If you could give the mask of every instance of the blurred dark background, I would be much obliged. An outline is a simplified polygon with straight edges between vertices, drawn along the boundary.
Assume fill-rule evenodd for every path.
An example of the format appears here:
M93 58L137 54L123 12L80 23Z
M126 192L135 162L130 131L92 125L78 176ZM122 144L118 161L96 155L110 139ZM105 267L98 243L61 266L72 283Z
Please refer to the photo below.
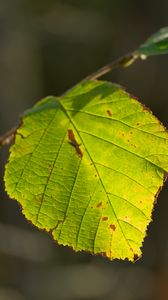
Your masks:
M43 97L49 95L59 95L90 73L121 55L133 50L150 35L160 28L168 25L168 0L162 0L158 1L98 0L0 0L0 135L17 123L19 115L26 109L30 107ZM46 233L40 232L25 220L17 203L9 199L4 191L3 181L1 179L0 196L0 300L118 300L168 300L168 184L166 184L159 196L158 203L153 214L153 220L148 229L148 236L144 242L142 258L134 264L126 262L117 261L111 262L102 257L96 257L83 253L75 253L69 248L57 246ZM151 57L143 62L138 62L129 68L116 70L104 78L127 87L128 91L136 96L153 110L154 114L162 121L164 125L168 127L168 56ZM4 165L8 155L7 148L3 148L0 153L1 164L0 173L3 179Z

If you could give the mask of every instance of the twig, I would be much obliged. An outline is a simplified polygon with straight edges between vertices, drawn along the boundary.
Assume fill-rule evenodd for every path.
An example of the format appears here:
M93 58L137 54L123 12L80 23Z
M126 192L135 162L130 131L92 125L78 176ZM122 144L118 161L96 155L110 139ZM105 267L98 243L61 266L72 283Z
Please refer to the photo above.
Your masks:
M129 53L121 57L109 64L99 69L95 72L91 74L82 80L82 82L89 80L93 80L97 79L106 74L110 72L116 68L121 66L123 67L127 67L129 66L139 58L139 54L138 56L137 52L131 52L133 53Z

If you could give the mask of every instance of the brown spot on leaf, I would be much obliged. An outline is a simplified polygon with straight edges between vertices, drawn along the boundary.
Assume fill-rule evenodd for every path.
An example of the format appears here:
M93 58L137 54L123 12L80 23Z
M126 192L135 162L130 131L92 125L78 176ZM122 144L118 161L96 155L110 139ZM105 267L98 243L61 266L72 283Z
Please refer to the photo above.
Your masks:
M134 254L134 262L138 260L139 258L138 254Z
M107 110L107 113L111 118L112 114L111 110Z
M114 224L110 224L109 228L110 227L114 232L116 230L116 226Z
M107 257L107 256L106 252L100 252L99 254L103 256L103 257Z
M108 219L108 217L104 216L103 218L102 216L102 221L107 221Z
M68 129L68 137L70 141L74 141L75 139L75 137L72 129Z
M98 208L100 208L102 206L102 202L100 202L95 206Z
M68 137L70 141L70 144L75 147L76 152L79 156L81 158L83 157L83 153L80 148L80 144L78 144L76 140L72 129L68 129Z

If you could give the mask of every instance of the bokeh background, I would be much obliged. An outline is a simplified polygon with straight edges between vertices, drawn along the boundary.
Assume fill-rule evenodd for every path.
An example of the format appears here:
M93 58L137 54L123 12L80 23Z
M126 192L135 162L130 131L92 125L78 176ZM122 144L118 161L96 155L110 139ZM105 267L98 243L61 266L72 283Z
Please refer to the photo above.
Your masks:
M0 0L0 135L17 123L19 115L26 109L30 107L43 97L49 95L59 95L75 84L87 75L121 55L133 50L151 34L160 28L168 25L168 0L157 1L107 0ZM143 257L134 264L126 262L116 261L111 262L102 257L96 257L83 253L75 253L67 247L57 246L47 234L39 231L25 220L17 203L9 199L4 191L4 184L1 178L0 195L0 300L164 300L168 300L168 184L166 184L159 196L159 200L153 214L153 220L148 229L148 236L145 240L143 248ZM103 78L127 87L128 92L136 95L144 103L149 106L164 125L168 127L168 56L151 57L143 62L138 62L127 69L117 69ZM0 151L0 174L3 179L4 165L8 155L7 147Z

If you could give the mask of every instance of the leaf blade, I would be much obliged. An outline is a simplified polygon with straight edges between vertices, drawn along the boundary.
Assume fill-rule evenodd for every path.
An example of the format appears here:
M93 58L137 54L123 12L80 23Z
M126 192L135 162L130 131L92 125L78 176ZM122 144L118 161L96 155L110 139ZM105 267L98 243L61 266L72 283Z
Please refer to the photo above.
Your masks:
M146 56L154 55L167 54L168 52L168 27L164 27L147 39L147 40L144 44L140 46L137 52L138 52L138 54Z
M22 204L25 216L34 224L39 227L51 232L54 238L59 244L68 245L78 251L83 250L104 255L111 259L118 258L123 259L127 258L132 261L141 255L140 248L146 233L146 228L151 219L151 213L157 192L163 184L164 176L168 169L167 151L168 141L168 135L164 128L151 113L136 100L124 91L118 85L99 81L90 81L81 84L60 99L48 98L25 115L22 126L18 131L15 144L12 148L10 157L5 174L6 188L10 196L17 199ZM29 167L26 172L24 165Z

